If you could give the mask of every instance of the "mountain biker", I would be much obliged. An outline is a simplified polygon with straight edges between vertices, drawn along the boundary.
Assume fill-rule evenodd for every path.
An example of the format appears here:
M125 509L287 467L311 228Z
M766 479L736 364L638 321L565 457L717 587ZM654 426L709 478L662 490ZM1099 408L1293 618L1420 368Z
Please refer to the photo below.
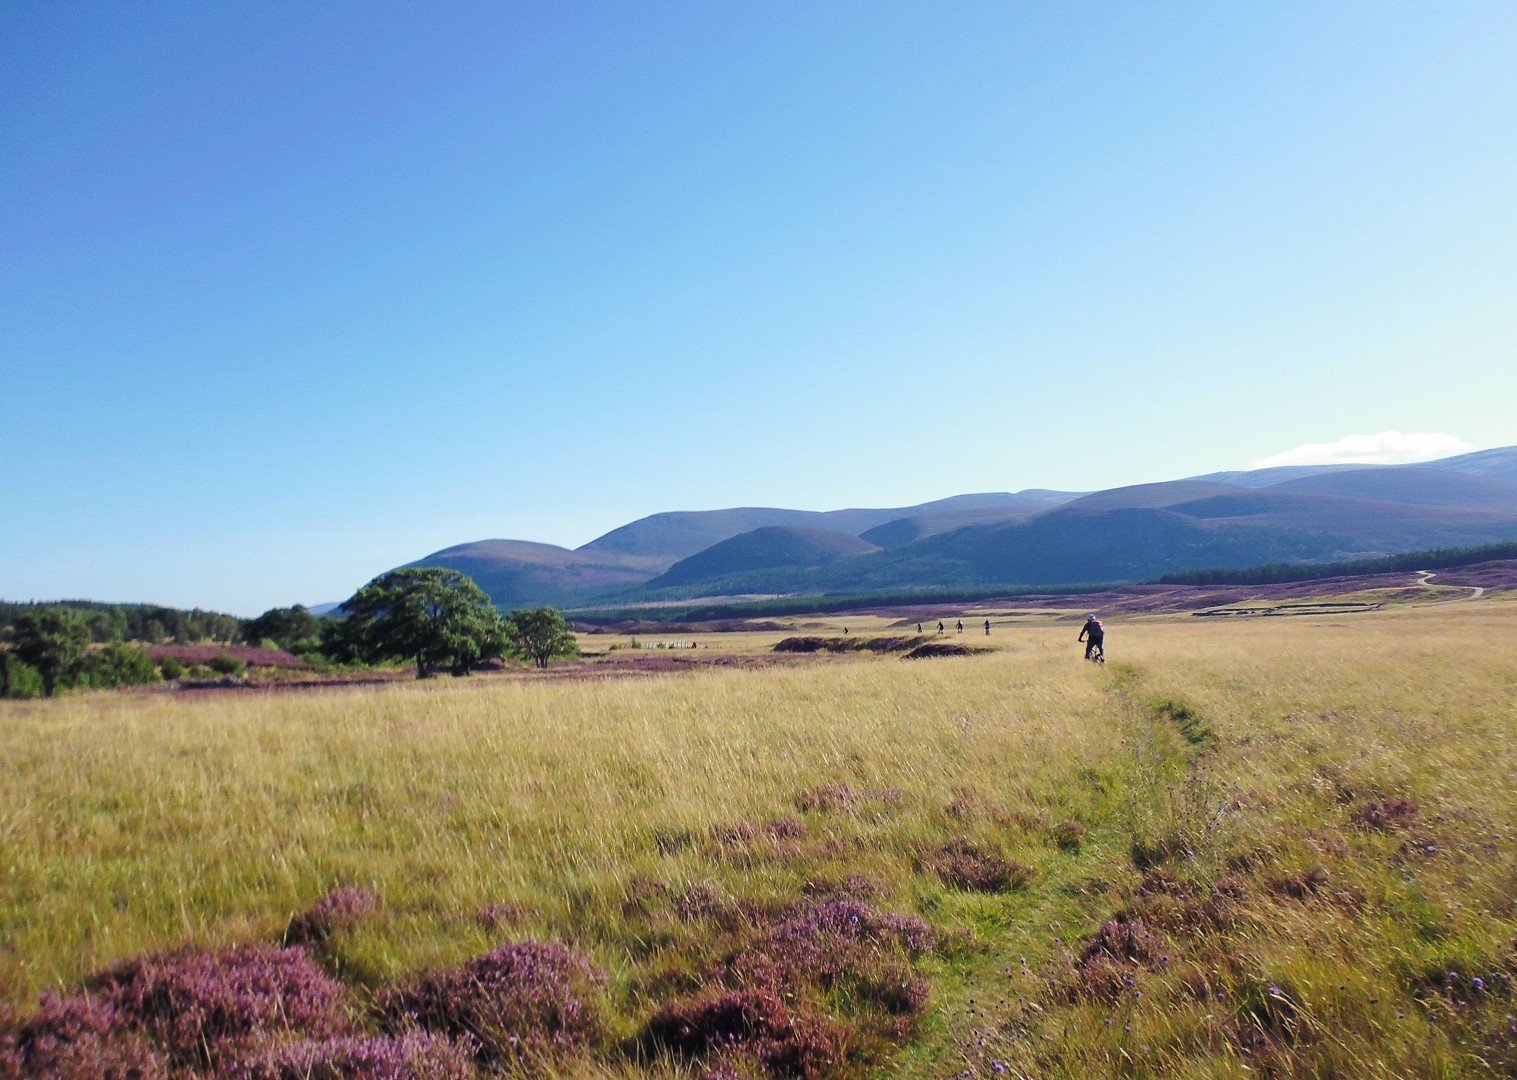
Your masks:
M1085 660L1092 660L1098 655L1104 660L1104 627L1093 613L1087 615L1086 621L1077 640L1086 642Z

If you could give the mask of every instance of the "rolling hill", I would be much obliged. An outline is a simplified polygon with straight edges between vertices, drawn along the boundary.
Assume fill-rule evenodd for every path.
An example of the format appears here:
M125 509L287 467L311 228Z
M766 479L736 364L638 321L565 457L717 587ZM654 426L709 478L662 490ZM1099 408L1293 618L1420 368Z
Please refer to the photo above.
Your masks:
M1505 447L1414 465L1297 466L1213 474L1082 494L1041 489L957 496L909 507L809 511L756 507L654 514L611 531L577 549L513 540L486 540L445 549L411 564L445 566L467 572L503 607L542 603L570 606L612 601L623 605L677 596L900 590L929 588L1131 582L1182 571L1369 558L1431 548L1466 546L1517 539L1517 447Z
M850 556L868 555L880 549L874 544L843 531L793 526L771 526L753 530L720 542L675 564L666 572L648 583L649 588L683 585L755 571L781 569L806 570Z

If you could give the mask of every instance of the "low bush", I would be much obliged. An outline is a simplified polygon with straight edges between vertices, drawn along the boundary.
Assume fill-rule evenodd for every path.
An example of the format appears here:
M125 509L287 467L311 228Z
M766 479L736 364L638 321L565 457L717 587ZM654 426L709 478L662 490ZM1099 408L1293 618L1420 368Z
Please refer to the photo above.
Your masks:
M580 954L560 944L528 941L494 950L457 969L431 973L381 995L378 1006L391 1031L415 1027L453 1038L471 1037L477 1041L477 1054L482 1064L531 1065L585 1052L604 1038L606 1027L599 1000L606 976Z
M997 852L980 847L966 840L960 839L948 843L935 850L924 860L927 867L937 874L945 883L957 888L981 892L1004 892L1025 886L1032 878L1034 873L1031 867L1006 859Z
M258 1051L237 1061L223 1071L220 1080L467 1080L478 1075L473 1062L474 1046L471 1040L458 1041L421 1032L409 1032L397 1035L303 1041Z
M223 675L239 675L246 669L246 663L228 653L222 653L213 657L207 662L207 666L215 673Z
M377 907L378 901L374 895L360 888L345 886L337 889L320 899L305 912L292 919L284 932L285 945L318 945L328 940L334 933L351 927Z

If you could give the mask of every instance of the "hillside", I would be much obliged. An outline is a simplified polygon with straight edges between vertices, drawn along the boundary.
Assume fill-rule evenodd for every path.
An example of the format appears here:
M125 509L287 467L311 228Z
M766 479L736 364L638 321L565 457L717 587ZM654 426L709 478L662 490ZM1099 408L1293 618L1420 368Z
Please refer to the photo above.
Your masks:
M866 555L879 550L876 545L847 533L835 530L787 526L772 526L754 530L726 540L678 562L662 575L649 583L649 588L685 585L753 571L787 569L799 571L820 566L850 556Z
M459 571L474 579L498 606L507 608L545 604L566 604L582 596L646 582L657 570L635 557L604 554L587 554L551 545L512 540L492 539L454 546L429 555L409 565L442 567Z
M1120 487L1084 494L1041 489L956 496L910 507L812 511L758 507L659 513L619 527L575 550L521 541L491 540L462 545L419 559L417 565L447 566L471 574L500 606L627 604L693 595L783 594L1137 581L1180 572L1371 558L1418 550L1477 545L1517 539L1517 446L1412 465L1289 466Z

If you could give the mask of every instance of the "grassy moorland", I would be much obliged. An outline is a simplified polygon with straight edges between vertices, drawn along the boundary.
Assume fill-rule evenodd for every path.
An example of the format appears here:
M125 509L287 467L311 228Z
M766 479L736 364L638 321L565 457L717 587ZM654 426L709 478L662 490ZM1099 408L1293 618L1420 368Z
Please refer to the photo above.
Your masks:
M1113 628L1106 668L1079 663L1073 627L1028 625L997 633L988 656L915 662L884 657L618 682L470 680L264 696L82 695L0 708L0 989L17 1014L0 1025L0 1074L99 1075L111 1055L132 1055L145 1071L251 1076L406 1075L358 1069L357 1061L405 1061L421 1076L520 1071L575 1076L951 1075L992 1076L1479 1076L1517 1071L1517 671L1510 654L1517 602L1486 600L1372 613L1280 619L1155 619Z

